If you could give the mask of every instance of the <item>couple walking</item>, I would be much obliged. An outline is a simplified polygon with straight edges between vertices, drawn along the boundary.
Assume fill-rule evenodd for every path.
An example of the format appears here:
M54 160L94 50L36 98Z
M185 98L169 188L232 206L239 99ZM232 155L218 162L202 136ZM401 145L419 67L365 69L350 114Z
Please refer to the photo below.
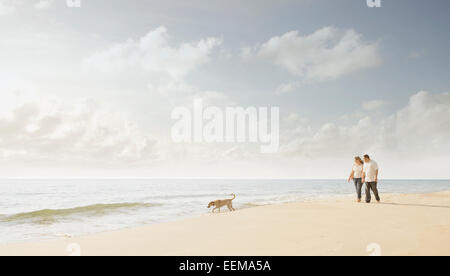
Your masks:
M353 180L355 185L357 196L358 197L357 201L361 203L362 194L361 192L363 184L365 183L365 187L366 203L371 203L371 190L374 194L377 202L380 202L380 199L377 187L378 181L378 174L379 170L376 162L370 159L370 156L366 154L364 157L364 162L359 156L355 158L355 164L353 165L351 173L348 182Z

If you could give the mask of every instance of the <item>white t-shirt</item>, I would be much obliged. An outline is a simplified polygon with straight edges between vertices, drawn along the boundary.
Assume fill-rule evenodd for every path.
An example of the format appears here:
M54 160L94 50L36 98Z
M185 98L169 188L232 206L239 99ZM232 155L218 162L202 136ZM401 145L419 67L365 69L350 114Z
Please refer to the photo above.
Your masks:
M377 174L378 166L376 162L372 160L370 162L366 162L364 165L365 181L368 182L375 182L377 178Z
M353 166L354 178L362 178L363 169L363 165L358 165L354 164Z

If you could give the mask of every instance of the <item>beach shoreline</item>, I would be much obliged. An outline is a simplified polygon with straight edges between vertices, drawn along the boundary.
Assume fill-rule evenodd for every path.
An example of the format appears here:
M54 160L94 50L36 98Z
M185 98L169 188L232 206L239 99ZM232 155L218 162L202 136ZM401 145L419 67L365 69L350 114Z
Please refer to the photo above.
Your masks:
M336 255L450 255L450 209L450 191L425 194L382 194L382 204L356 203L353 197L345 196L321 200L267 205L218 214L209 213L201 216L187 219L83 236L53 240L0 244L0 256L47 255L65 256L72 255L114 255L213 256Z

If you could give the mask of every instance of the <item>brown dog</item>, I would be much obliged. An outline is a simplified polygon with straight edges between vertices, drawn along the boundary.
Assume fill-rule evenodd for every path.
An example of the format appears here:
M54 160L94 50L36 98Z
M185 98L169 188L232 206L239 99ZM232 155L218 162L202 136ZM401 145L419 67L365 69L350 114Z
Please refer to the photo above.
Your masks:
M220 214L220 208L224 206L227 206L230 211L235 211L235 210L232 205L232 202L236 197L235 193L230 195L234 197L231 199L219 200L213 201L208 204L208 208L211 208L213 205L214 207L212 211L213 213L217 208L219 211Z

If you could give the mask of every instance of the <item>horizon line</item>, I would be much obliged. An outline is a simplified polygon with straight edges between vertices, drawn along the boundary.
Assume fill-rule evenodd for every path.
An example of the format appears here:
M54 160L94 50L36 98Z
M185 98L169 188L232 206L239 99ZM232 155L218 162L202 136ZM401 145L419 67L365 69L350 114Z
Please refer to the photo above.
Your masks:
M344 180L348 180L345 178L312 178L290 177L281 177L277 178L273 177L266 178L254 177L0 177L0 180ZM381 180L420 180L446 181L450 181L450 178L385 178Z

